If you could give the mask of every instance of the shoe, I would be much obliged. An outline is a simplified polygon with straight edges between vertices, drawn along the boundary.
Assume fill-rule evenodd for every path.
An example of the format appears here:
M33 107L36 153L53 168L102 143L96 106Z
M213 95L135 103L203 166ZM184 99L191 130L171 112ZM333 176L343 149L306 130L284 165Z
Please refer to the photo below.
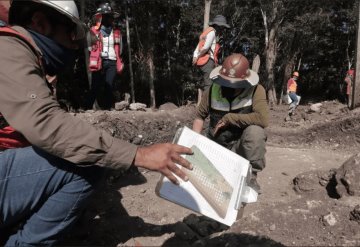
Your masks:
M255 190L259 195L262 194L261 188L256 179L257 178L251 178L249 183L248 186Z

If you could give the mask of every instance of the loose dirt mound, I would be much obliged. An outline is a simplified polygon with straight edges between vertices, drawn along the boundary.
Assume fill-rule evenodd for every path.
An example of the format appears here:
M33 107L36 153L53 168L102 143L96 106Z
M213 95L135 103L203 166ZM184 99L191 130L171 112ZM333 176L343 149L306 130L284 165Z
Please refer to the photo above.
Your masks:
M320 149L325 148L327 149L342 150L349 153L357 152L360 142L360 109L349 111L347 107L336 101L330 101L328 102L322 102L322 106L321 111L317 113L310 111L310 106L299 106L292 121L284 122L284 117L286 113L287 109L286 105L279 106L275 109L271 111L271 123L268 129L269 138L269 142L274 145Z

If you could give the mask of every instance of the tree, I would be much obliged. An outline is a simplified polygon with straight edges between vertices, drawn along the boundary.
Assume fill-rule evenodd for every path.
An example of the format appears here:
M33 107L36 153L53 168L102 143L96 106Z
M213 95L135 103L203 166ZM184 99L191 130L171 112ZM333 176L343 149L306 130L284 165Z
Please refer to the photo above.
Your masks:
M265 60L267 84L266 87L268 93L268 97L269 103L272 107L276 102L275 78L274 68L277 57L277 53L279 46L278 42L278 38L279 28L284 19L284 8L282 0L276 0L269 2L264 3L264 2L260 0L260 9L262 16L264 25L265 39Z
M203 30L204 30L209 26L210 12L211 8L211 4L212 0L203 0L205 1L204 20L204 25Z

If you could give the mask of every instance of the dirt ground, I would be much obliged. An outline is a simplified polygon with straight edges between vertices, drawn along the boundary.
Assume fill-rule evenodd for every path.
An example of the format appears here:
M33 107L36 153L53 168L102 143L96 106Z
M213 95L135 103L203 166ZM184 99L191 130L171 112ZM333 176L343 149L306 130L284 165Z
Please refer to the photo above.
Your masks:
M259 175L259 182L263 192L256 203L247 205L244 209L242 217L231 227L226 227L186 209L161 199L155 195L155 186L160 176L156 173L143 170L135 170L110 172L99 191L73 232L60 244L68 246L216 246L360 246L360 193L357 186L352 196L338 192L336 181L346 181L347 174L340 178L340 166L353 154L358 153L360 141L360 110L349 111L344 105L335 101L323 102L320 112L309 112L309 105L300 106L291 121L284 121L287 106L278 106L271 110L271 123L268 129L267 166ZM75 115L116 136L137 144L146 145L157 142L171 142L177 128L185 125L190 127L195 107L191 105L178 108L168 104L160 108L164 110L140 112L126 111L121 112L111 111L87 112Z

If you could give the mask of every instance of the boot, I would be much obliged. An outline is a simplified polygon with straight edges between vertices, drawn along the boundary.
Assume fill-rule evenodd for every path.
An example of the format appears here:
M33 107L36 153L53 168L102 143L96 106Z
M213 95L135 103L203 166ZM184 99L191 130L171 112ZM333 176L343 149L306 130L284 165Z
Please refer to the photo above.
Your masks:
M257 174L252 174L252 176L249 182L248 186L255 190L259 195L262 194L261 188L257 181Z

